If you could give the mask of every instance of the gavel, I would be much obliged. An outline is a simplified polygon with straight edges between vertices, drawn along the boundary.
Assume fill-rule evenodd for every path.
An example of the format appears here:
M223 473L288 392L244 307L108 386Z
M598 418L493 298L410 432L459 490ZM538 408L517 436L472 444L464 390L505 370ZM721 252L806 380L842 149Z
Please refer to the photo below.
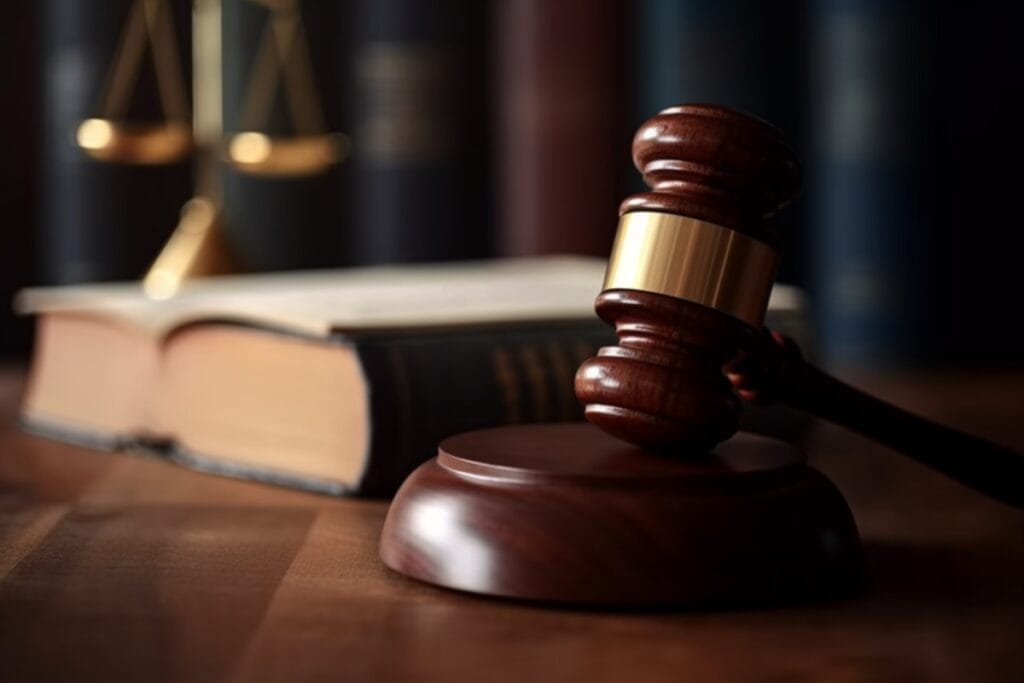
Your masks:
M794 343L762 327L778 258L778 237L769 219L795 196L799 186L799 164L777 129L758 119L719 106L689 105L666 109L641 126L633 142L633 159L651 191L626 198L596 312L615 328L618 342L581 364L574 384L588 422L506 426L453 435L439 444L438 455L412 473L395 496L382 532L380 558L396 571L432 584L487 595L560 603L611 606L752 604L843 590L859 585L862 557L855 521L839 490L793 444L737 431L743 401L783 401L871 436L997 499L1019 507L1024 503L1024 458L1004 448L918 418L845 385L805 362Z
M799 187L799 163L777 129L755 118L718 106L690 105L666 109L640 126L633 143L633 161L651 190L625 199L604 286L594 306L602 319L614 325L620 342L581 365L576 378L576 392L588 420L612 435L645 448L699 455L736 432L741 398L754 402L782 402L862 433L1004 503L1024 508L1024 457L998 445L925 420L854 389L806 362L794 341L762 328L778 256L778 238L767 220L793 198Z

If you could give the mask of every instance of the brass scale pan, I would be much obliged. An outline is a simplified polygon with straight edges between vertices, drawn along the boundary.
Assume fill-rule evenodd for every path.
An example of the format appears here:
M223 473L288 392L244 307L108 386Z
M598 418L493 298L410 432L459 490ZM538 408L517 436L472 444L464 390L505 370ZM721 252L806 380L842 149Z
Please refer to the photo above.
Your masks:
M89 156L99 161L143 165L161 165L181 160L193 150L193 139L185 102L185 93L170 13L164 0L136 0L118 50L104 106L105 116L86 119L77 127L76 142ZM232 135L224 151L224 158L236 168L249 174L267 176L301 176L321 173L344 158L349 150L346 136L326 132L318 103L304 101L302 96L311 93L312 74L300 16L295 2L271 4L271 17L260 43L257 65L252 74L243 109L243 120L266 120L272 95L283 71L291 113L299 128L309 132L288 136L272 136L252 129ZM147 36L152 47L158 90L168 120L158 123L129 123L116 120L116 115L126 108L129 87L137 76Z

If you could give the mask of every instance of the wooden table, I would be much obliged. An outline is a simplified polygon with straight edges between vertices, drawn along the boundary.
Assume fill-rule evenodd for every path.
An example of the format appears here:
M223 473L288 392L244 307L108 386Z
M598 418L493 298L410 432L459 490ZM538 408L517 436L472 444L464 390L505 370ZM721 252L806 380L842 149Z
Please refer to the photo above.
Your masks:
M862 594L844 600L759 611L622 614L561 610L482 599L415 584L387 571L377 559L376 546L387 503L334 499L205 475L138 455L98 453L27 436L14 427L22 375L8 371L0 380L0 680L187 681L651 681L1024 681L1024 515L986 500L890 452L831 427L820 427L811 441L812 462L834 479L849 499L861 529L871 581ZM870 386L922 413L1024 449L1024 376L962 376L893 378Z

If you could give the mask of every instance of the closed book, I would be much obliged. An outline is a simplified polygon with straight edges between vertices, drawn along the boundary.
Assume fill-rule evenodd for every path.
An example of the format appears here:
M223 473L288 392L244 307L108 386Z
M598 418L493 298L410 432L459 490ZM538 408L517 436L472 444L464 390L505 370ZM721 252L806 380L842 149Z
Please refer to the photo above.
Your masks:
M348 21L353 35L352 58L347 77L353 111L351 220L353 225L348 254L351 263L367 264L483 258L491 253L488 186L487 101L486 76L487 3L452 0L362 0L352 5Z
M556 259L215 278L191 282L172 300L150 301L132 284L27 290L19 296L19 310L38 315L37 344L23 410L24 423L33 431L102 448L145 447L195 468L331 493L389 494L416 465L435 454L440 439L463 430L502 424L581 418L572 387L576 366L615 336L593 313L592 303L601 286L604 261Z
M37 217L38 140L34 134L38 129L39 113L39 74L36 68L10 69L5 88L12 93L18 93L18 97L9 97L0 111L0 128L11 132L4 144L4 152L0 159L0 202L7 227L0 231L0 301L10 300L19 287L36 281L35 244L38 236ZM39 32L35 29L39 13L34 0L19 0L6 4L5 21L6 37L0 43L0 63L11 64L24 60L25 55L38 55ZM9 306L0 307L0 357L26 354L29 347L31 330L26 320L18 320Z
M769 4L752 0L639 0L632 4L634 37L634 76L631 80L636 108L632 115L640 121L669 106L690 102L704 102L720 104L752 113L786 130L794 130L799 119L801 63L801 4L793 0L783 0Z
M815 3L812 14L815 89L814 152L810 157L806 189L813 217L814 273L811 286L823 359L829 364L843 366L921 360L940 347L928 322L938 304L928 285L941 278L934 269L932 229L932 161L939 148L929 143L930 71L924 55L928 41L929 22L921 20L931 11L919 3L891 3L880 0L829 0Z
M624 117L626 110L624 36L625 4L617 0L519 0L498 2L495 20L496 73L495 90L497 133L499 148L497 214L499 254L509 256L555 253L607 255L615 233L618 198L622 197L629 165L628 151L631 134Z
M74 0L48 0L39 7L40 35L41 158L39 166L40 280L52 284L137 278L142 275L176 225L181 206L192 194L191 157L184 148L188 143L190 48L189 2L179 0L145 3L133 0L113 0L97 3ZM150 141L160 142L161 129L178 142L178 153L141 159L131 154L119 155L116 147L117 131L132 131L139 142L146 130ZM91 130L81 128L89 120L95 122Z

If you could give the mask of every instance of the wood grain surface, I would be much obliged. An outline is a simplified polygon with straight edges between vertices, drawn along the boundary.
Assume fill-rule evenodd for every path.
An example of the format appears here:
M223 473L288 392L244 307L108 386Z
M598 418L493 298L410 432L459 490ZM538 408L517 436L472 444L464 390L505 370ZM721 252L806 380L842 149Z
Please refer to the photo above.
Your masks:
M628 613L558 610L446 592L401 578L380 565L376 548L387 505L381 501L339 500L205 475L137 455L99 453L49 442L20 433L13 425L23 377L16 370L0 377L0 681L94 680L199 681L722 681L1024 681L1024 515L980 496L909 460L833 427L820 426L810 444L811 463L833 479L850 502L861 532L870 580L863 593L843 600L768 610ZM927 416L1024 449L1023 375L894 376L861 385Z

